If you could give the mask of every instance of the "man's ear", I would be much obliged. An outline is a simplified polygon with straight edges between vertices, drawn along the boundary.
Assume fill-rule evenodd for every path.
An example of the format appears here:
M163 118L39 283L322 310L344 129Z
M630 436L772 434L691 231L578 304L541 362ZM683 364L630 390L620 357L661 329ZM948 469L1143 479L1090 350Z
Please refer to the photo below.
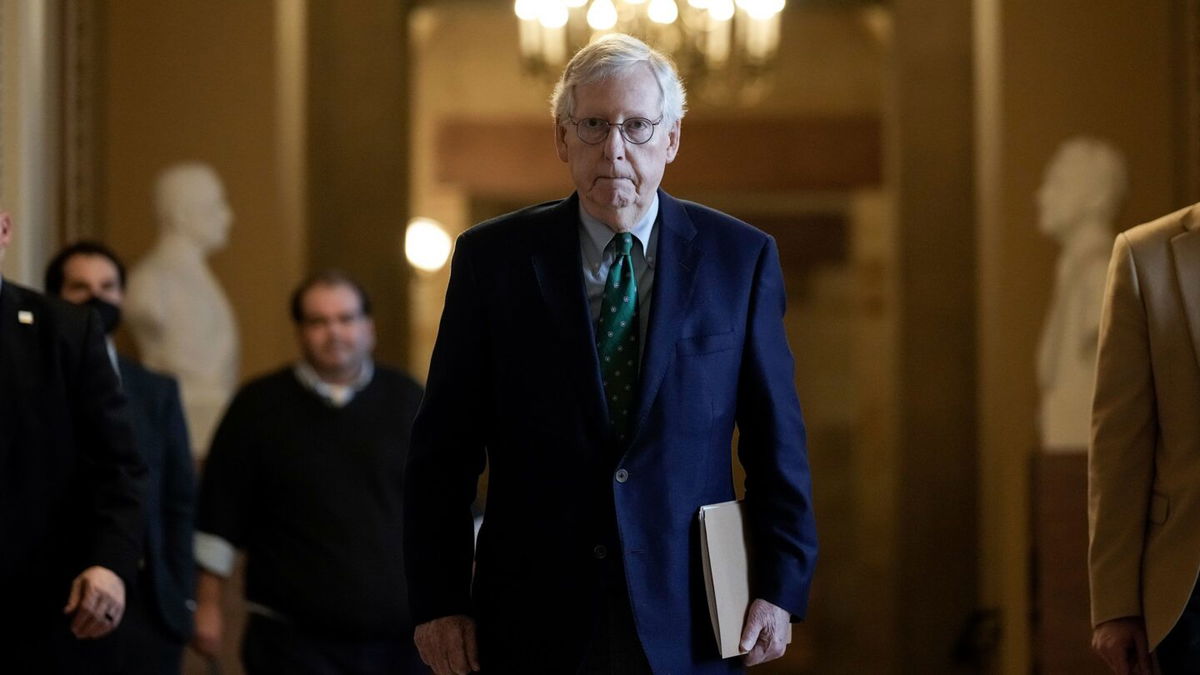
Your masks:
M369 352L374 350L377 344L377 339L375 325L372 317L369 316L365 317L367 337L369 344L368 350Z
M668 145L666 153L668 163L673 161L679 149L681 134L681 121L676 119L668 131Z
M566 139L567 130L565 125L556 120L554 125L555 131L555 137L556 151L559 159L563 162L568 162L568 149Z
M11 239L11 234L13 227L12 219L9 213L4 211L0 211L0 250L3 250L9 243Z

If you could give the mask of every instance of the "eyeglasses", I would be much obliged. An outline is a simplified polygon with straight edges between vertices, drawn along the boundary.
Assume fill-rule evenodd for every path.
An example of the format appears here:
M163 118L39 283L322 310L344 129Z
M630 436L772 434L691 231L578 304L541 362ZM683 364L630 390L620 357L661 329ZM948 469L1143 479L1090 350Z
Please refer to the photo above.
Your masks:
M602 118L590 117L579 120L569 119L568 123L575 125L578 138L588 144L598 144L603 142L608 138L611 127L618 127L624 140L632 144L640 145L649 141L653 136L656 126L662 122L662 117L657 121L652 121L646 118L638 117L627 118L622 123L612 123Z

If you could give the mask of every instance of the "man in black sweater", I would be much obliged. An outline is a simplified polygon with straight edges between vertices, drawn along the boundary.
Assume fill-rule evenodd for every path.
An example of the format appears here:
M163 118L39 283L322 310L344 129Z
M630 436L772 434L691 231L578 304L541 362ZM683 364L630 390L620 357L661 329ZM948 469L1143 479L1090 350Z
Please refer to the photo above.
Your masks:
M323 272L303 281L292 297L292 311L302 358L295 364L248 383L238 392L217 429L204 471L198 512L196 554L199 567L195 647L209 656L217 654L222 637L221 592L239 549L247 555L246 593L250 616L241 656L248 673L425 673L412 642L402 555L402 483L412 421L421 397L421 388L407 376L371 362L375 338L368 297L358 284L340 272Z

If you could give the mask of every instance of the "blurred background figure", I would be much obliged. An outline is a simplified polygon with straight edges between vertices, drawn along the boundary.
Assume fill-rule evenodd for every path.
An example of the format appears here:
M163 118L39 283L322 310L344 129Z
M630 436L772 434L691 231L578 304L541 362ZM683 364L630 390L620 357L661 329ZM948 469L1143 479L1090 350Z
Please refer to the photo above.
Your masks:
M139 564L145 467L134 448L125 402L105 349L103 329L95 312L74 307L0 279L0 543L0 578L7 580L3 613L0 617L0 670L16 673L122 673L111 640L92 641L110 634L122 621ZM14 222L0 209L0 265L11 240Z
M194 573L195 566L192 550L195 492L194 473L187 430L176 381L117 354L110 338L120 320L125 288L125 267L115 253L100 243L81 241L59 251L44 272L46 293L97 310L107 336L108 354L119 377L120 387L127 397L135 444L148 468L143 551L139 561L137 579L127 590L127 606L124 620L111 639L118 643L122 661L120 673L159 675L180 672L183 649L192 632Z
M190 428L191 446L197 458L202 459L220 414L232 393L237 382L239 338L232 310L220 284L206 264L205 257L226 244L233 217L217 174L205 164L183 163L166 168L156 180L155 203L160 235L153 249L134 266L129 281L126 308L129 325L146 366L178 378Z
M219 425L203 475L196 542L199 571L196 649L214 658L225 639L221 604L222 588L234 568L236 548L247 554L246 598L251 612L241 654L248 673L425 673L412 642L402 555L402 484L411 424L421 397L421 388L407 376L372 361L375 338L370 301L360 285L341 272L327 271L304 280L293 294L291 309L301 356L297 362L242 386Z
M1098 330L1107 270L1115 227L1114 223L1127 189L1127 170L1121 152L1105 141L1077 136L1064 142L1050 161L1037 194L1040 231L1060 244L1053 294L1039 344L1037 367L1040 392L1040 430L1043 449L1084 451L1088 445Z

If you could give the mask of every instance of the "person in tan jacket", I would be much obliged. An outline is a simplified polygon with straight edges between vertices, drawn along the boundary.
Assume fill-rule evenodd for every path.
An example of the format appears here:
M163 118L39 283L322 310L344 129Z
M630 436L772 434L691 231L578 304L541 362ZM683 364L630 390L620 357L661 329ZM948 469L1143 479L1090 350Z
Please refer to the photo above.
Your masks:
M1117 674L1150 675L1156 665L1164 675L1200 672L1200 596L1195 587L1200 564L1200 208L1198 204L1124 232L1117 236L1110 264L1102 313L1089 454L1089 567L1094 649Z

